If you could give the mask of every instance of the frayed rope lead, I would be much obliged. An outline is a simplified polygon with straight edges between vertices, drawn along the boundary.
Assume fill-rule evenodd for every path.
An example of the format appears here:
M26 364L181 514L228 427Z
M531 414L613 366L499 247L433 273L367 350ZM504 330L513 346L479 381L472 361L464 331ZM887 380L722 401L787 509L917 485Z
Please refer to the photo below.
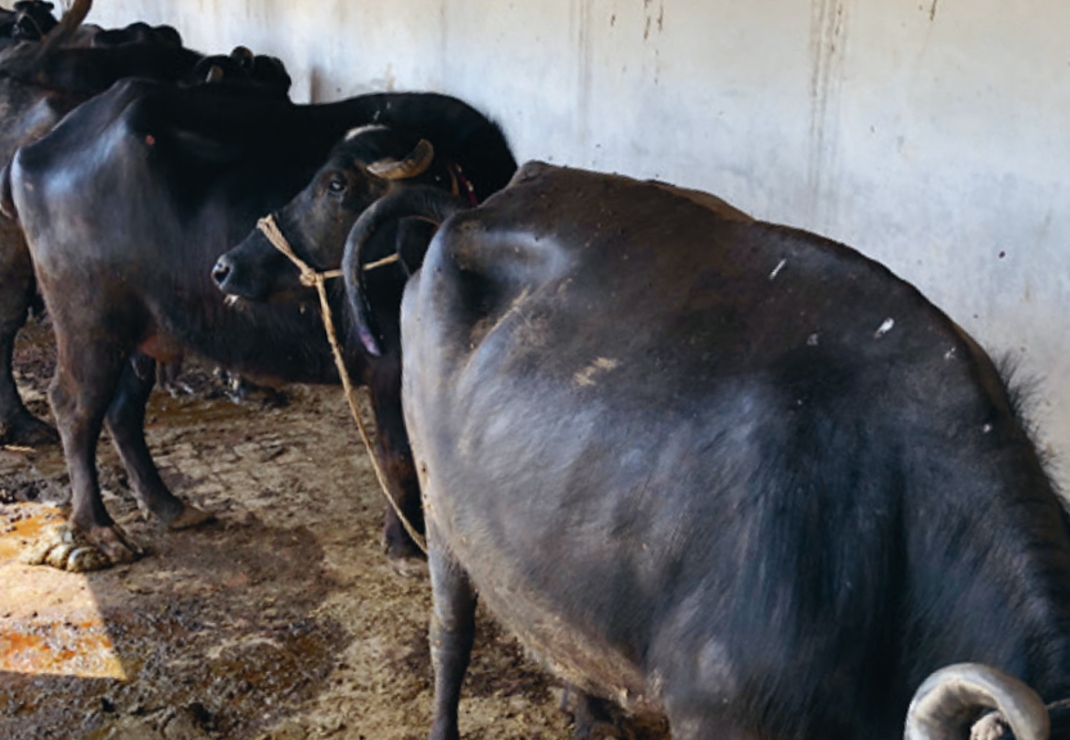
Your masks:
M351 381L343 359L326 293L325 280L343 275L342 269L318 272L296 256L274 219L273 215L269 214L257 222L257 227L274 247L290 259L300 272L300 280L303 285L316 288L319 298L323 323L332 351L338 374L341 378L347 401L381 489L384 495L408 534L422 551L427 554L426 540L410 523L389 491L385 476L373 449L357 403L356 390ZM377 267L397 261L395 254L392 259L388 258L373 264Z

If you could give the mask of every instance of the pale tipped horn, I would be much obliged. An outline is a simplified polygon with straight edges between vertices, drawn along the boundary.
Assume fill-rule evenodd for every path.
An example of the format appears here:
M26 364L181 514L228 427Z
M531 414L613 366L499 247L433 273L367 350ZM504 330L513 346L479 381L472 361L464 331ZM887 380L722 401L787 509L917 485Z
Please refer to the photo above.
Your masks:
M917 690L909 707L904 734L904 740L956 740L969 737L970 727L977 719L980 710L987 708L998 710L1018 740L1048 740L1050 732L1050 719L1044 703L1034 690L1018 679L998 669L981 664L963 663L946 667L931 674Z
M421 139L410 153L401 161L389 159L376 162L367 166L368 171L379 177L390 180L402 180L416 177L427 170L434 158L434 147L427 139Z
M219 65L212 65L204 81L209 84L213 84L218 83L224 79L224 71Z

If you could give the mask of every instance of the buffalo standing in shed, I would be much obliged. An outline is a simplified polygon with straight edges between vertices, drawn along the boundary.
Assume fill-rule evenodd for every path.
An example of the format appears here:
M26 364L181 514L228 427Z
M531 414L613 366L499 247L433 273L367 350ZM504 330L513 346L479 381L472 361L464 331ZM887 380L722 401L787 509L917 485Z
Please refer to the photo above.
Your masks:
M81 24L91 4L83 1L74 4L44 41L22 40L18 47L0 55L0 163L7 163L18 148L44 136L68 112L121 79L133 76L180 83L187 86L212 85L215 92L285 97L291 81L278 59L254 55L242 46L229 55L206 56L182 46L180 37L171 27L135 23L121 29L102 29ZM55 430L31 414L20 399L12 373L12 357L16 335L25 322L37 291L30 255L19 223L5 215L0 217L0 441L31 446L58 440ZM32 3L37 10L49 3Z
M404 417L422 483L434 601L430 645L435 671L434 740L458 738L457 703L471 650L476 596L560 676L589 692L615 699L628 709L666 712L675 739L899 738L914 689L941 666L968 661L996 667L1028 683L1048 702L1070 694L1070 541L1067 516L996 368L976 342L909 284L847 247L804 232L748 219L663 185L533 163L523 167L507 188L473 210L433 189L401 189L369 208L353 228L345 262L351 306L374 353L384 336L368 313L361 247L383 222L416 216L444 223L405 290L400 319ZM965 737L981 696L967 670L919 697L907 737ZM1046 720L1037 715L1020 737L1044 737ZM1064 718L1056 717L1056 737L1067 737Z
M278 99L214 94L211 85L189 90L141 81L124 81L79 107L38 143L19 149L5 180L10 206L23 228L57 340L58 360L50 395L71 477L73 498L71 522L97 544L111 563L132 559L140 551L115 524L101 503L94 453L103 423L107 423L140 504L170 526L189 526L206 516L173 495L161 480L143 437L144 407L155 378L150 365L189 349L248 375L314 383L339 382L317 310L270 304L225 305L211 277L212 266L226 247L239 241L261 216L291 199L323 162L331 148L352 127L377 122L429 139L440 153L454 158L477 188L489 192L506 184L516 165L499 129L462 101L436 94L390 93L363 96L331 104L300 106ZM412 554L413 545L389 510L385 539L393 557ZM391 485L401 508L419 515L419 502L414 473ZM349 365L363 369L356 377L374 388L375 369L356 347ZM402 426L399 409L395 420L379 415L376 425L383 430ZM372 177L366 185L369 203L385 182ZM378 158L405 161L409 151L386 151Z
M340 267L346 235L359 214L395 183L431 185L475 203L493 192L488 184L502 184L478 175L471 181L464 172L481 173L502 166L491 161L499 154L493 149L474 151L462 158L448 146L439 152L428 139L390 126L375 124L351 131L334 149L308 185L289 203L272 216L287 246L298 258L322 271ZM403 423L400 401L400 346L396 343L369 362L358 342L343 334L340 341L350 349L349 358L356 361L349 371L355 377L362 377L372 390L371 399L377 421L377 451L393 500L403 503L401 515L419 532L423 530L417 480ZM263 229L258 229L217 261L212 274L220 289L234 300L315 302L313 287L303 283L296 265L270 242ZM397 336L397 315L406 275L388 259L369 279L368 287L375 295L379 322ZM425 250L434 228L424 221L407 221L382 230L369 250L386 258L397 253L417 256ZM332 300L332 313L348 324L343 296L337 292ZM442 142L442 135L431 137Z

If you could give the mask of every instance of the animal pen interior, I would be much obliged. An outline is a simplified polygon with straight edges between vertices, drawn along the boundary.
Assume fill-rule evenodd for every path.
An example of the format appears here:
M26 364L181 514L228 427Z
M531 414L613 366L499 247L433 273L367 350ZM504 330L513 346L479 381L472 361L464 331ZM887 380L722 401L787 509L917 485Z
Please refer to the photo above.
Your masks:
M784 2L550 0L538 3L345 1L97 0L87 21L112 29L137 21L175 26L186 46L207 54L227 54L237 45L281 59L292 81L290 96L297 103L325 103L371 92L430 91L458 97L499 124L518 162L533 160L661 181L714 194L754 218L804 229L851 246L912 284L997 358L1007 357L1028 390L1027 410L1056 484L1070 486L1070 326L1064 308L1070 293L1070 219L1066 173L1070 168L1069 8L1059 2L824 0ZM4 529L0 545L0 736L16 738L424 738L431 727L433 678L426 632L432 601L425 567L388 560L381 551L382 494L338 387L296 384L231 403L211 363L189 360L180 379L191 393L153 392L145 420L148 442L167 486L217 519L206 526L175 531L140 515L125 468L109 443L99 446L97 467L105 506L133 538L149 548L145 559L80 575L19 562L19 549L46 523L28 504L65 499L70 483L61 447L8 444L0 452ZM568 738L574 729L558 705L568 695L485 610L478 612L476 649L462 695L460 724L462 737ZM29 409L44 418L55 359L49 316L32 318L15 345L15 376ZM657 718L629 726L636 738L668 738L667 724Z

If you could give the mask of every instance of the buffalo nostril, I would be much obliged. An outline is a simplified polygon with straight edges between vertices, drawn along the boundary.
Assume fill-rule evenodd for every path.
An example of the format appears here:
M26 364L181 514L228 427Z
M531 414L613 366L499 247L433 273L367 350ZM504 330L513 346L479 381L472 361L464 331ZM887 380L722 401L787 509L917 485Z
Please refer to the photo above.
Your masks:
M231 273L231 266L226 258L220 258L212 269L212 276L218 286L222 286L230 275Z

